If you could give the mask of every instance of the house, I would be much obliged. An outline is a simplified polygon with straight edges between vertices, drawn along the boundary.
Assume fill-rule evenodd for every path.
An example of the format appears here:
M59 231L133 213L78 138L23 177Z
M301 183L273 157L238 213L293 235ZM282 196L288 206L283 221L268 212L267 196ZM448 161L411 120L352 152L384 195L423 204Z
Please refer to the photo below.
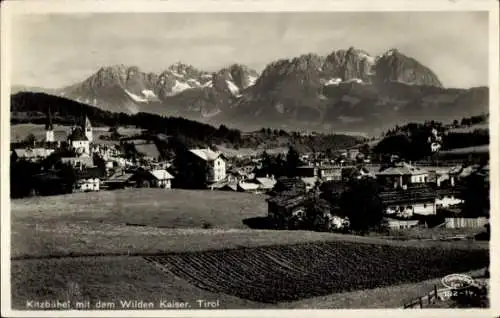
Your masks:
M458 205L464 202L463 201L460 197L460 190L456 188L446 188L442 189L437 189L436 206L438 208L446 208L457 205Z
M74 167L94 167L94 161L92 157L87 157L83 156L85 157L62 157L61 159L61 163L70 165Z
M295 217L301 218L305 213L306 209L306 205L308 201L308 197L304 194L283 193L275 196L267 200L268 202L268 217L278 228L285 229L289 228L291 219Z
M12 155L15 160L20 159L26 160L29 161L37 161L43 159L47 157L54 152L54 149L38 148L18 148L12 150Z
M258 191L260 187L258 183L241 181L237 183L237 187L238 191L243 192L256 192Z
M76 177L76 181L74 185L74 192L83 192L100 191L100 181L102 177L103 179L103 174L101 170L97 166L92 168L84 168L75 170Z
M400 189L380 192L378 196L385 208L385 212L388 216L395 215L393 216L408 218L414 215L436 215L436 200L437 194L431 187L424 185L416 185L418 186L413 186L406 189Z
M351 180L364 178L368 177L372 178L376 176L370 172L366 167L357 167L353 166L351 167L343 167L342 170L341 175L342 173L342 179L340 179L344 182L347 182Z
M289 177L280 177L276 182L276 183L272 191L276 193L285 192L285 191L305 194L307 190L306 189L307 187L304 181L299 178Z
M119 172L121 173L116 173L111 176L106 180L103 182L103 186L104 186L109 189L121 189L129 187L135 186L135 182L131 178L135 175L132 173L123 173Z
M425 170L411 165L407 163L401 162L403 163L396 163L391 166L384 169L375 174L377 178L380 183L385 185L389 185L395 188L401 188L406 187L412 184L418 184L427 183L429 179L429 172Z
M192 154L191 158L201 164L205 169L205 175L204 177L207 183L212 183L220 181L226 179L226 161L221 153L212 151L212 150L208 148L206 149L190 149L188 153Z
M164 169L157 169L155 170L151 170L150 172L156 179L153 183L155 187L158 187L167 189L171 189L171 182L174 178L169 172Z
M138 186L147 188L151 187L160 188L171 189L171 183L174 178L170 173L163 169L151 170L140 169L136 171L130 181L135 181Z
M318 182L320 182L320 179L317 177L302 177L301 180L305 183L306 187L306 191L309 191L315 187Z
M330 181L341 180L342 176L342 168L341 166L329 165L323 165L318 167L318 177L325 181Z
M347 159L351 160L352 161L356 160L358 156L360 153L359 149L355 148L352 148L347 150Z
M255 178L255 182L259 185L259 189L263 191L268 191L272 190L276 183L274 176L269 177Z
M318 168L316 165L310 164L308 165L300 166L296 168L296 170L295 175L298 177L314 177L318 176Z

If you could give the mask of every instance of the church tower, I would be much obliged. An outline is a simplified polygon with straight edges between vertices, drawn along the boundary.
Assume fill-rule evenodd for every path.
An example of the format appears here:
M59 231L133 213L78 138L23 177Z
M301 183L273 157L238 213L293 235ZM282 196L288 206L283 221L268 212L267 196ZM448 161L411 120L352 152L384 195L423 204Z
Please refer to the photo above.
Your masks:
M89 141L90 142L94 141L93 140L93 137L92 126L90 122L90 121L87 116L85 118L84 127L81 127L84 129L85 135Z
M55 141L53 127L52 118L51 114L50 105L48 109L46 124L45 127L46 136L45 139L46 142L53 142Z

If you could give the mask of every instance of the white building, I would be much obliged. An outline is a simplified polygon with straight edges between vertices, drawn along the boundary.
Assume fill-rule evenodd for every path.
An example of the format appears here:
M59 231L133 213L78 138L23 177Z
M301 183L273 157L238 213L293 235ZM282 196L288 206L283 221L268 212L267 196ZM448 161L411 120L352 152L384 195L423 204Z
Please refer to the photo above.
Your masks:
M167 189L171 189L171 182L174 178L169 172L163 169L159 169L155 170L151 170L149 173L154 176L155 180L154 181L154 186L157 187Z
M223 156L220 152L215 152L208 148L206 149L192 149L188 151L193 154L195 158L198 158L206 167L206 181L210 183L218 182L226 179L226 162Z
M46 126L45 127L45 134L46 132L45 141L48 142L55 142L54 132L53 130L52 117L50 109L50 107L48 111Z
M76 173L77 179L74 186L74 190L78 192L83 192L100 191L100 183L102 176L100 170L97 168L81 168L75 171Z

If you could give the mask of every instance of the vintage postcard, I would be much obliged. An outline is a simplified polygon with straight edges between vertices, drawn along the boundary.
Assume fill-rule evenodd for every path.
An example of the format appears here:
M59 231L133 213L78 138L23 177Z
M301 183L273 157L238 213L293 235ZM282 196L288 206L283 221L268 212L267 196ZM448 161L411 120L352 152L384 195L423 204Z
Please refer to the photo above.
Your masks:
M498 100L499 13L497 1L400 1L7 1L2 3L2 126L2 317L80 316L276 317L305 316L415 316L492 317L500 315L498 268L498 196Z

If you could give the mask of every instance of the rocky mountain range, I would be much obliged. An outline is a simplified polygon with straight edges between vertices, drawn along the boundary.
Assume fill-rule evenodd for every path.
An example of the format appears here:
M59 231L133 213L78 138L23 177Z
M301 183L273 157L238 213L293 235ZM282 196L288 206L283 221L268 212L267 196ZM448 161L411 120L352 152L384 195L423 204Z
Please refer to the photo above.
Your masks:
M336 50L325 56L306 54L294 58L277 60L267 65L261 74L244 65L235 64L215 72L207 72L182 63L173 64L160 73L145 73L135 66L116 65L102 68L82 82L56 90L50 93L99 107L105 110L128 113L145 112L171 116L180 116L213 124L223 124L244 129L253 129L265 126L295 129L332 129L366 131L388 127L403 121L436 119L441 120L472 115L488 111L488 87L464 89L444 88L438 77L427 67L393 48L378 56L373 56L362 50L351 47L346 50Z

